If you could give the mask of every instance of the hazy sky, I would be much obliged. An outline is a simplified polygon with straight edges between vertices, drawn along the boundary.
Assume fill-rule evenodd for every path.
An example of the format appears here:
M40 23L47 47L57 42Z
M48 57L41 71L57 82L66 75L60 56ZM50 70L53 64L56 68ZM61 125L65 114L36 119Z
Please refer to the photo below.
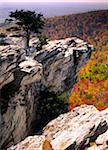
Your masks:
M106 2L108 5L108 0L0 0L0 2L98 2L96 3L101 2Z

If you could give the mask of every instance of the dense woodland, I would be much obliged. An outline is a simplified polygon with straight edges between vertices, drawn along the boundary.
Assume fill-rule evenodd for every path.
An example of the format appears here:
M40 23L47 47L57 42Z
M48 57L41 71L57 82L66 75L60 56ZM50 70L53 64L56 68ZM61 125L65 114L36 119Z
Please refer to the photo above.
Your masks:
M81 69L77 83L74 86L70 95L69 100L69 110L71 110L75 107L82 104L89 104L94 105L100 110L102 110L108 107L108 62L105 62L104 58L108 60L108 51L104 51L104 54L100 52L95 52L93 53L91 58L89 62ZM100 62L99 64L99 61L98 56L101 57Z
M69 97L69 110L71 110L75 107L82 104L92 104L96 106L99 110L102 110L108 107L108 10L100 10L102 11L97 11L85 13L81 14L69 15L58 17L49 18L47 21L46 28L46 33L50 39L57 39L75 36L79 37L87 41L95 47L95 51L92 54L91 58L87 64L80 71L77 83L75 84Z
M108 10L104 10L100 11L97 11L80 14L70 15L59 17L55 17L48 19L46 27L46 33L50 39L57 39L75 36L79 37L87 41L92 44L95 48L95 52L93 52L91 58L87 64L81 69L78 79L77 83L74 86L70 95L69 100L69 110L71 110L75 107L82 104L92 104L96 106L99 110L102 110L108 107Z
M69 100L69 110L71 110L75 107L82 104L92 104L96 106L99 110L102 110L108 107L108 10L103 10L105 11L98 11L85 13L81 14L58 17L49 18L46 27L46 33L50 39L57 39L69 37L74 36L76 36L88 41L90 43L95 47L95 51L92 54L91 58L87 64L81 69L78 79L77 83L74 86L70 95Z
M87 40L88 36L92 36L96 34L98 34L103 30L108 29L108 10L102 10L100 11L95 11L86 13L78 14L68 15L57 17L53 17L46 20L46 28L45 26L46 33L50 39L57 39L69 37L74 36L80 37Z

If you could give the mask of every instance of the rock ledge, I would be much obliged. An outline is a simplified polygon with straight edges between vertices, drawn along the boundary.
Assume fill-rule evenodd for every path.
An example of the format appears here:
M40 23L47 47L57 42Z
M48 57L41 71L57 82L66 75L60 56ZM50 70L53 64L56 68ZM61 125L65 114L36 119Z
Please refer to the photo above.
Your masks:
M51 143L52 147L53 150L80 150L84 149L93 150L107 150L108 148L108 109L107 109L103 111L98 111L94 106L90 105L82 105L78 107L77 107L70 112L63 114L62 114L57 118L48 123L44 128L43 131L42 135L37 135L26 138L26 139L15 146L8 148L8 150L22 150L20 149L27 150L42 150L42 146L45 140L47 139ZM92 142L93 146L90 147L90 146Z

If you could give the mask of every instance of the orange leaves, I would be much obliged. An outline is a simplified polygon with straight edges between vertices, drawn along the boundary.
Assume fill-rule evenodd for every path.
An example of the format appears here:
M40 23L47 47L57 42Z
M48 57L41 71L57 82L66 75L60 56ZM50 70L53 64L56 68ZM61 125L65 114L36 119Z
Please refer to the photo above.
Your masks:
M72 104L69 104L68 110L70 111L74 109L72 108L74 108Z
M107 57L107 51L101 51L103 52L95 51L97 52L93 53L91 58L87 64L80 70L78 81L74 86L72 92L69 97L69 110L72 110L74 106L75 107L82 104L87 104L94 105L98 108L96 109L102 110L108 107L108 65L106 60L108 60Z
M91 60L93 61L89 60L87 64L88 65L86 65L80 70L80 74L84 73L89 71L90 66L94 65L95 63L96 65L96 61Z
M73 90L70 96L69 97L69 110L72 110L74 106L75 107L82 104L87 104L94 105L98 108L96 109L102 110L106 108L107 106L108 108L108 80L102 81L98 81L90 82L90 80L88 79L83 79L81 80L80 80L74 85Z
M92 53L92 54L91 58L86 66L81 69L78 82L75 84L69 98L69 110L71 110L76 106L86 103L87 104L92 104L96 106L99 110L103 110L104 108L108 107L108 56L108 33L107 26L105 21L103 21L106 16L107 18L107 11L99 11L97 12L80 14L78 15L70 15L61 17L57 17L51 18L47 20L46 28L45 29L46 33L50 39L58 39L68 37L76 36L84 39L94 46L94 48L97 50Z
M78 82L74 85L72 92L69 97L69 110L71 110L75 107L82 104L94 105L97 109L102 110L108 107L108 65L106 59L107 61L107 51L101 51L103 52L96 51L96 52L92 54L92 56L87 65L84 66L81 70L79 74Z

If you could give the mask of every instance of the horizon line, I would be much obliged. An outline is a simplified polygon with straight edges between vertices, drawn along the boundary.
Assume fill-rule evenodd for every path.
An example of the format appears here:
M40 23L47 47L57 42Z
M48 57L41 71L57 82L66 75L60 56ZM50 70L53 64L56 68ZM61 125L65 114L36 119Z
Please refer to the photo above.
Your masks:
M70 1L30 1L32 2L26 1L0 1L0 3L107 3L107 1L100 2L94 1L88 1L90 2L84 1L75 1L77 2L73 1L74 2Z

